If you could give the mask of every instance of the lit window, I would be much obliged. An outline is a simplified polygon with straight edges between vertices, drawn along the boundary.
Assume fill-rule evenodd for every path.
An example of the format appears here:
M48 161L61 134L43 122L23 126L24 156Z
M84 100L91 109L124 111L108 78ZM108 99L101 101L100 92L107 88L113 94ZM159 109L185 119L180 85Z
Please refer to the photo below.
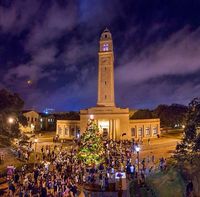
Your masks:
M146 127L146 135L150 135L150 128L148 127Z
M135 128L131 128L131 136L135 136Z
M62 133L62 129L59 125L58 127L58 134L61 135Z
M138 127L138 136L142 136L142 135L143 130L141 126L139 129Z
M69 131L68 127L65 127L65 132L64 130L65 135L69 136Z
M104 43L106 44L103 44L103 51L108 51L109 49L108 43Z
M41 117L40 121L42 122L43 120Z
M157 127L153 127L153 134L156 135L157 133Z

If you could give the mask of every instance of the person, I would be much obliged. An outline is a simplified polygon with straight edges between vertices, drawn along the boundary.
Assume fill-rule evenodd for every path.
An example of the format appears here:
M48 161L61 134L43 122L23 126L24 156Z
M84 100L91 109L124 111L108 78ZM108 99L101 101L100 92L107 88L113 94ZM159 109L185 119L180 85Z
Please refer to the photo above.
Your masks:
M150 138L148 138L148 145L150 145Z
M9 196L14 196L15 195L15 191L16 189L14 184L12 180L11 180L9 184L9 192L11 195Z
M186 187L186 197L192 197L193 188L193 184L191 180L190 180Z
M41 195L39 196L43 197L47 197L47 190L45 186L45 184L44 184L41 189Z
M18 172L15 172L14 177L14 181L17 185L19 181L19 176Z
M133 178L134 177L135 169L134 165L131 164L130 169L131 178Z

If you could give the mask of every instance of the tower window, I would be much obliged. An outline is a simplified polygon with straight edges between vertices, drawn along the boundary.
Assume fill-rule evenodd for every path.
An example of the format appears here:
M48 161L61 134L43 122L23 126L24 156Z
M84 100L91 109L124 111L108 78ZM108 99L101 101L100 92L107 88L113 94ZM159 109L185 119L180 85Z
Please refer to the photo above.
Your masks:
M105 80L105 84L106 86L106 82Z
M105 100L107 98L106 94L105 96Z
M107 38L107 34L105 34L105 38Z
M108 43L104 43L106 44L103 44L103 51L108 51L109 49Z

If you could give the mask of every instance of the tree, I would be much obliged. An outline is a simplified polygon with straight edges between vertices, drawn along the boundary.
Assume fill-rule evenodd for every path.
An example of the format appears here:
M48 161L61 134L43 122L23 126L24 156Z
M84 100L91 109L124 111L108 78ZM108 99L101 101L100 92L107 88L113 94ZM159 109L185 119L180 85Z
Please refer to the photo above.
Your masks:
M103 162L104 160L104 156L103 158L104 153L103 142L102 137L97 126L94 122L94 120L89 120L88 123L86 130L82 135L80 141L77 157L87 165L90 166L94 164L99 164Z
M152 112L148 109L142 109L137 111L132 115L131 119L149 119L153 118Z
M19 133L19 126L18 124L22 119L21 111L24 105L24 101L22 100L18 94L9 92L9 91L5 89L1 89L3 90L0 90L0 130L2 134L5 134L9 136L17 136ZM14 119L14 120L12 124L9 124L8 122L8 118L11 117ZM24 123L24 118L23 120L23 125Z
M8 113L19 112L21 111L24 105L24 102L17 93L12 93L6 90L7 89L3 89L1 90L0 91L0 113L4 112Z
M169 106L167 105L160 105L155 109L154 109L153 113L153 117L157 117L160 118L162 128L163 127L176 127L174 126L181 127L183 125L185 125L187 110L189 109L186 106L178 104L173 104Z
M182 140L180 144L178 144L176 148L177 152L176 156L178 157L176 158L185 158L185 157L193 159L193 157L196 153L200 151L200 108L200 98L194 98L189 105L188 110L186 122L186 126L184 130L184 135Z

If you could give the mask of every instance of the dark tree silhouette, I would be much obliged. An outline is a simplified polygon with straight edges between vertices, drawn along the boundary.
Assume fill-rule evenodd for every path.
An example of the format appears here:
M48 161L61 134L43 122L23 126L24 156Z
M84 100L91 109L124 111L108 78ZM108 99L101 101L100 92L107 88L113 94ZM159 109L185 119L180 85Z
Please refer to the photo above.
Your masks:
M188 110L186 122L186 128L185 126L183 138L180 144L178 144L176 148L177 152L176 156L180 159L185 159L190 158L188 159L192 160L200 150L200 98L194 98L189 105Z
M5 89L1 89L3 90L0 90L0 128L1 134L7 135L10 136L17 136L19 133L19 123L22 123L22 125L26 125L27 124L21 112L23 108L24 104L24 102L20 97L18 94L9 92L9 91ZM14 121L13 122L12 124L9 124L8 119L10 117L12 117Z

